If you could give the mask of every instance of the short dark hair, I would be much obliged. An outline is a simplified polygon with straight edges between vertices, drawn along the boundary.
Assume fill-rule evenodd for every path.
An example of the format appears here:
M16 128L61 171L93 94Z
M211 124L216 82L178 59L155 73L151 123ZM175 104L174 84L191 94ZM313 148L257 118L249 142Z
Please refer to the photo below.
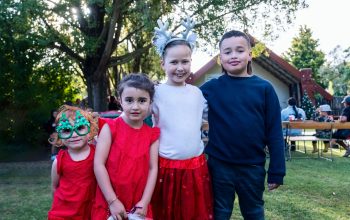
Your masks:
M170 42L167 44L166 45L163 51L162 58L164 58L166 54L167 50L167 49L180 45L184 45L188 46L191 51L192 51L192 49L189 43L185 40L184 40L178 39L180 40L175 40Z
M146 74L142 73L133 73L126 75L120 82L118 86L118 95L121 96L123 92L126 87L131 87L139 89L144 90L149 93L151 101L153 100L153 98L155 91L153 82L152 82Z
M243 37L247 42L249 47L251 48L252 45L249 37L246 33L236 30L232 30L225 33L220 40L219 44L219 48L221 48L222 43L225 39L233 37ZM252 74L252 63L250 60L247 65L247 72L248 74ZM222 70L222 72L227 74L227 72L223 67L221 64Z
M292 106L296 106L297 102L295 98L294 97L290 97L288 100L288 105Z

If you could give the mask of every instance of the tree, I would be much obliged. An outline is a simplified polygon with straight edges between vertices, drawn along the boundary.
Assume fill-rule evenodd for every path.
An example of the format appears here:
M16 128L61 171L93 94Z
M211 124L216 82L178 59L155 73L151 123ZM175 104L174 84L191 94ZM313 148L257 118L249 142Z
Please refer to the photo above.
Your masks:
M327 85L323 84L322 77L318 72L320 67L325 63L325 54L321 51L316 49L319 45L318 40L313 39L311 29L305 26L300 26L299 31L299 35L293 38L291 47L288 50L284 55L284 58L290 63L298 69L307 68L312 68L312 76L314 80L325 88Z
M81 74L85 81L87 86L90 107L97 111L105 110L106 106L105 99L109 82L110 72L116 82L125 73L125 69L151 72L150 74L159 74L152 71L154 60L151 50L151 40L154 27L158 18L172 18L176 24L187 15L193 17L197 22L196 30L205 41L214 42L223 32L228 23L238 23L248 27L252 26L258 15L265 15L266 27L271 27L268 21L279 24L283 21L290 22L296 10L307 6L304 0L287 1L283 0L239 0L234 2L227 0L188 1L182 0L147 0L143 1L131 0L127 1L119 0L63 0L59 1L49 0L29 0L33 5L31 10L41 14L33 19L37 27L37 36L43 45L47 45L50 48L58 50L75 62L77 72ZM172 24L173 31L179 27ZM179 12L184 12L179 16Z
M64 59L64 57L55 57L51 55L49 60L46 55L48 51L39 45L33 32L31 22L31 15L25 6L27 2L11 1L5 0L0 2L0 44L0 80L1 84L0 89L0 114L2 118L0 125L0 145L14 143L17 145L25 143L27 144L34 143L39 146L38 142L41 138L48 139L43 134L41 126L49 117L50 109L55 108L67 98L71 98L77 92L76 89L71 87L73 76L69 70L69 61Z
M350 75L349 48L344 50L339 46L337 46L329 53L330 61L325 64L320 68L319 72L322 76L322 80L325 85L329 84L331 81L332 88L335 96L343 96L347 95L350 91Z
M304 91L301 103L301 108L305 111L306 117L306 119L312 119L312 118L314 114L316 109L315 108L306 91Z

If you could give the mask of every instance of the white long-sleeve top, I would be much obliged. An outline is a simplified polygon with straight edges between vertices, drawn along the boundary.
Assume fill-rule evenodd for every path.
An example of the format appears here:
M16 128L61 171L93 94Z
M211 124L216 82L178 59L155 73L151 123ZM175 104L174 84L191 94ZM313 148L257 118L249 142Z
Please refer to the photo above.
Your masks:
M161 84L156 87L152 108L154 121L154 125L160 128L160 142L159 153L161 157L172 159L187 159L201 155L204 149L204 145L201 139L201 129L203 110L206 109L206 101L201 92L197 87L187 84L184 86L174 86L166 84Z
M306 119L306 115L304 110L300 108L296 107L297 111L297 116L292 106L288 105L288 107L287 107L281 111L281 120L284 121L289 121L289 116L292 115L296 118L298 118L303 121L307 120ZM298 136L296 135L301 135L302 131L302 129L290 129L288 130L289 134L287 135ZM283 135L286 135L286 130L284 127L283 131Z

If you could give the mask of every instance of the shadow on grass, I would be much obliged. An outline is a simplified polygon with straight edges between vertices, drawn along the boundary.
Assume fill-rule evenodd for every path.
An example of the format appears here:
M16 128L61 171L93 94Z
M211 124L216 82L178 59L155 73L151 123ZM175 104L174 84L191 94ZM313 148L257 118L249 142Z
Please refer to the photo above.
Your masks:
M10 162L31 161L36 161L49 160L50 158L50 151L49 147L45 146L39 146L17 145L0 145L0 162Z

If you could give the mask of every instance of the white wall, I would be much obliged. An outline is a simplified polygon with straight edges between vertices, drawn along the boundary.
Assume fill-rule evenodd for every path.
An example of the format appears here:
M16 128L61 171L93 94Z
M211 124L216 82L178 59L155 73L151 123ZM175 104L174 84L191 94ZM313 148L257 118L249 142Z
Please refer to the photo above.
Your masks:
M277 94L280 104L281 108L283 108L287 107L287 100L289 97L289 89L288 85L281 81L270 73L254 62L253 61L253 66L252 64L254 74L255 74L266 80L268 80L273 86Z
M262 78L269 81L271 83L275 90L277 94L280 104L281 108L283 108L287 107L287 100L289 97L289 90L288 85L284 83L274 76L267 71L259 65L254 62L253 63L253 73ZM217 64L212 68L203 76L196 81L195 85L199 86L203 84L212 78L220 77L218 76L222 75L221 70L221 66Z

